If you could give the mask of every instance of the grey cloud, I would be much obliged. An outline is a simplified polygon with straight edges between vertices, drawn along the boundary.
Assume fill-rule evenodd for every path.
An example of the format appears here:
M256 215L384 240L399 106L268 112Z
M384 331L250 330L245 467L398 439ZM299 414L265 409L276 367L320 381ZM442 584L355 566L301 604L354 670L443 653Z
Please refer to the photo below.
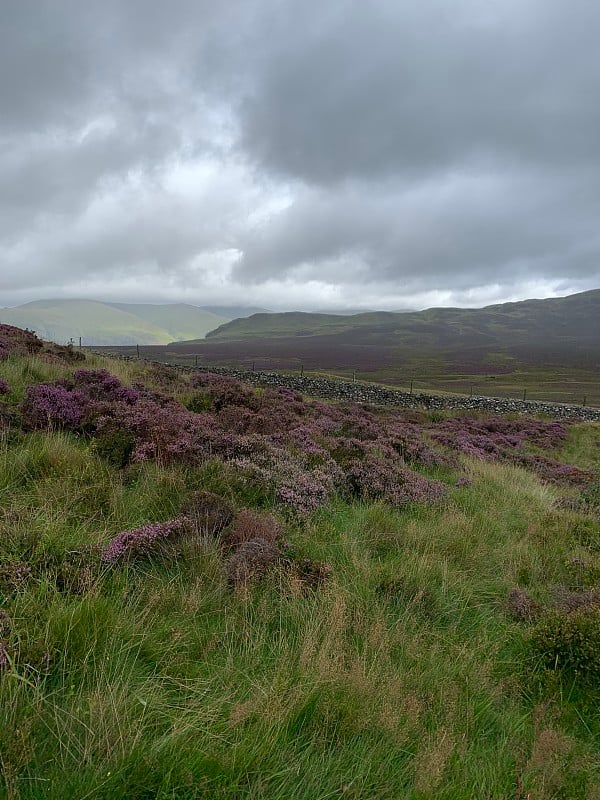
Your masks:
M393 171L409 176L440 171L491 156L502 162L572 162L596 157L600 130L600 108L594 99L600 86L600 67L595 42L600 20L600 7L584 0L525 2L494 20L476 24L483 4L476 2L449 4L440 0L420 5L380 1L361 5L350 1L334 4L335 11L321 14L318 27L302 5L288 4L292 9L279 23L277 43L259 65L254 87L242 104L243 145L263 166L319 185L355 177L382 177Z
M300 265L311 265L310 276L324 275L323 262L330 264L330 279L343 281L349 270L356 269L356 259L364 265L364 280L400 281L413 284L429 283L438 288L464 287L470 283L499 281L506 286L532 272L559 278L566 270L571 278L594 280L598 275L598 261L581 253L598 253L597 219L600 212L600 198L594 194L598 174L572 179L553 180L551 176L514 173L503 174L459 174L406 187L403 183L382 190L371 183L306 191L290 206L253 231L242 244L244 254L236 268L246 281L260 281L271 275L289 276Z
M600 283L600 241L596 232L600 209L600 64L596 46L600 7L589 0L508 0L501 4L483 4L477 0L434 0L420 4L381 0L366 3L338 0L316 5L296 0L174 0L169 4L151 0L5 0L0 31L0 287L4 298L23 299L23 292L68 293L71 285L118 297L119 287L131 298L132 280L143 281L156 299L210 291L212 301L251 298L251 302L276 307L314 305L321 292L330 305L384 304L399 292L429 298L434 290L457 302L509 298L538 286L544 291L591 287Z

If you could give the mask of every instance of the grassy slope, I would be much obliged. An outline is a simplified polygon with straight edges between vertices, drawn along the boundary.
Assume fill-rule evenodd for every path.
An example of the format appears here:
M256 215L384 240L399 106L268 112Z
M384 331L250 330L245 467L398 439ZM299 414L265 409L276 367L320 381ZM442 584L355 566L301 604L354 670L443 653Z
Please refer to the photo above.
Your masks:
M92 301L64 300L50 300L31 303L15 308L0 309L0 322L33 329L42 337L65 343L72 337L76 342L81 335L84 343L105 345L118 344L165 344L172 340L200 336L222 323L225 318L196 307L182 304L174 306L119 304L111 304Z
M411 507L398 511L376 504L336 504L322 510L305 528L289 530L294 553L328 560L334 571L329 586L304 596L283 571L243 594L228 593L218 552L213 543L197 542L178 563L148 564L135 569L83 573L76 590L59 590L51 572L69 551L106 541L116 532L144 521L172 517L190 490L201 486L233 492L216 468L162 470L150 463L125 475L100 460L83 440L62 434L4 437L0 449L1 561L27 559L42 565L39 577L10 600L8 609L17 630L10 635L23 653L54 652L53 666L46 677L14 672L0 676L0 798L268 798L318 800L329 798L526 798L597 799L600 783L598 695L570 683L536 686L526 648L528 630L505 614L506 592L517 583L543 602L551 584L569 582L568 560L575 555L598 561L598 530L589 517L558 509L556 492L517 468L471 462L472 486L457 490L441 507ZM58 377L62 368L29 359L1 363L0 374L15 388L14 403L25 384ZM599 426L575 426L564 452L570 460L600 467ZM134 380L142 367L109 362L122 379ZM584 545L596 536L596 555Z

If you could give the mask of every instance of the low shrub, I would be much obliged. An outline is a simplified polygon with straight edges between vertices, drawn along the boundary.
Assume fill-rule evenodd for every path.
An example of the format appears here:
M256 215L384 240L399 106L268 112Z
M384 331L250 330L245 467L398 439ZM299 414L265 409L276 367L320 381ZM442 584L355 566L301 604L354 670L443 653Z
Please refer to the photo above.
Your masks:
M135 436L128 430L120 428L107 430L97 436L94 442L94 449L97 454L116 466L121 468L126 466L130 463L133 452L135 448Z
M569 613L554 611L548 612L532 630L529 641L534 662L537 668L559 673L566 678L592 684L600 681L600 611L596 608L581 608Z
M229 558L226 565L227 582L230 588L235 588L244 585L250 580L263 574L279 560L281 555L279 548L273 543L261 538L256 538L249 541L244 541Z
M135 529L123 531L115 536L101 554L101 560L107 564L116 564L120 562L159 555L166 540L172 540L189 530L190 523L187 517L183 516L163 522L149 523Z
M281 525L274 516L266 512L261 512L248 508L244 508L236 516L232 528L223 541L225 547L232 550L249 541L259 539L275 546L279 545L282 539L283 533Z
M224 498L210 491L203 490L194 492L183 505L182 512L189 520L193 528L199 533L215 537L220 535L224 529L228 527L234 518L234 510L232 505Z
M80 429L85 414L86 398L81 392L71 391L60 385L42 384L27 387L24 401L21 405L22 423L25 430L44 429L62 429L76 431Z
M532 599L526 591L518 587L513 587L509 592L507 602L508 612L514 619L527 622L539 617L542 610L542 606Z

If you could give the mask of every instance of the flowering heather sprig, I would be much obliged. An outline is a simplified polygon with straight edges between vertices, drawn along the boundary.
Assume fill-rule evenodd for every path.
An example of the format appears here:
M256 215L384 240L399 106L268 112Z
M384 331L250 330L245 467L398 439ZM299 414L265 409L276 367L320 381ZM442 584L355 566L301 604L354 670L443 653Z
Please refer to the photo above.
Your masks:
M183 516L177 518L163 522L149 523L138 528L121 532L114 537L101 555L101 559L104 563L113 564L123 561L152 556L165 540L174 538L183 533L190 527L190 518Z
M347 468L347 480L349 489L352 495L361 499L382 500L396 506L401 506L409 502L436 502L446 494L446 484L425 477L399 464L370 452L362 459L355 459Z
M73 374L73 382L76 389L80 391L91 401L112 401L123 402L131 405L135 404L140 397L140 391L129 387L125 387L117 377L105 370L90 370L80 369Z
M24 427L30 429L62 428L75 431L79 429L84 416L86 404L86 397L79 391L70 391L59 385L43 384L36 385L27 387L24 401L21 406L22 418Z
M1 379L0 380L0 395L2 395L9 394L11 390L9 385L5 380Z

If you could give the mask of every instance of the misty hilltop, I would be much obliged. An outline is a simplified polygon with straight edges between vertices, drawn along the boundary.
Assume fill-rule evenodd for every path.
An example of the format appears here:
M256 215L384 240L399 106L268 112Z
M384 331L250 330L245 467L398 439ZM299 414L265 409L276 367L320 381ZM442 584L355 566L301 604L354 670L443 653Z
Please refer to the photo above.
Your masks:
M514 302L488 306L480 309L462 308L435 308L413 312L370 312L344 316L328 314L292 312L253 315L247 318L231 320L206 335L212 341L232 340L259 337L292 337L328 336L347 341L362 339L365 344L381 338L381 344L427 344L443 350L455 346L505 346L511 343L521 342L535 345L550 344L577 347L600 345L600 289L559 298Z
M255 308L231 307L221 309L217 307L206 308L188 304L150 304L108 303L89 300L64 300L53 299L36 301L12 308L0 308L0 322L36 331L40 337L61 343L76 341L81 337L84 345L94 345L165 344L169 342L194 338L203 338L207 332L237 316L255 312Z

